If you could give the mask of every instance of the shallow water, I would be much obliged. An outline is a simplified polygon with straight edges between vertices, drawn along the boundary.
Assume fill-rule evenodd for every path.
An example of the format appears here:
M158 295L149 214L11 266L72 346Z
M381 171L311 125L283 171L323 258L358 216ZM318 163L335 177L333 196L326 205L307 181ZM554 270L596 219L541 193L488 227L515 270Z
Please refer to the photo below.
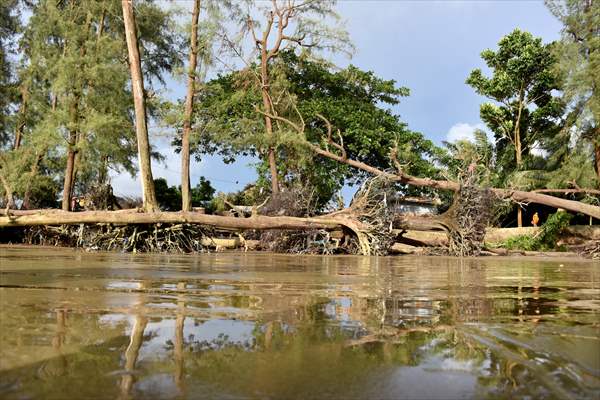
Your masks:
M600 398L600 263L595 262L495 258L462 260L446 258L408 257L391 258L291 256L260 254L161 255L91 254L69 250L33 248L0 248L0 399L57 398L374 398L405 399L510 398Z

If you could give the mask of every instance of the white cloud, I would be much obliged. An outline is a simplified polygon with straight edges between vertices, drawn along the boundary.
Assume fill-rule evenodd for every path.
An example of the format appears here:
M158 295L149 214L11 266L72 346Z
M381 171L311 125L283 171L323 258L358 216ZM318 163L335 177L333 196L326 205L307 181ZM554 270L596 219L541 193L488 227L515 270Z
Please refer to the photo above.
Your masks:
M450 128L446 136L446 141L450 142L454 142L458 140L467 140L472 141L474 138L474 131L478 129L486 131L488 138L491 139L491 134L485 130L485 125L481 123L474 124L464 123L461 122L454 125Z
M549 153L544 149L542 148L540 143L537 140L533 145L530 150L530 153L533 155L539 156L544 158L548 157Z

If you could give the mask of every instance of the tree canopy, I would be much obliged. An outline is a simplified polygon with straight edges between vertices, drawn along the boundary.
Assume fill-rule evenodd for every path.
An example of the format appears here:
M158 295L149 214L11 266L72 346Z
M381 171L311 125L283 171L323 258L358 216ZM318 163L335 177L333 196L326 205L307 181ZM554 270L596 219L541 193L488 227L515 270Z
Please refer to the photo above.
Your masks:
M275 146L279 155L279 173L290 186L295 182L309 183L315 186L326 202L345 183L359 183L365 175L339 163L317 157L306 149L305 142L327 146L327 121L332 127L333 139L342 141L348 157L385 169L393 167L389 157L390 149L395 146L401 149L403 162L412 174L436 175L438 171L431 161L440 150L420 133L411 131L389 107L396 105L410 92L404 87L397 87L394 81L377 78L374 73L363 71L353 66L338 71L327 63L314 60L286 50L272 68L273 76L272 91L278 100L274 103L276 115L304 126L303 136L292 129L286 121L275 120ZM248 68L212 79L203 89L198 104L197 117L196 154L218 152L230 161L238 154L257 154L267 141L263 132L264 118L257 108L260 101L260 90ZM264 164L258 164L258 171L263 183L268 180Z

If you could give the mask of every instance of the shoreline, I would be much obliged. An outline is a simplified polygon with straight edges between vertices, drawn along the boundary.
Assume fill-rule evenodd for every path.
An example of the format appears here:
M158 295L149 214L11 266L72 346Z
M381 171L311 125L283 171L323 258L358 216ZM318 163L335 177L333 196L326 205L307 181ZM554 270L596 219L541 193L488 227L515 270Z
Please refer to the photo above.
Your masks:
M366 256L350 254L304 254L282 253L267 251L254 250L246 251L242 249L227 249L220 251L198 252L190 252L186 253L182 252L130 252L99 250L87 250L83 248L68 246L57 246L25 244L19 243L14 244L4 243L0 243L0 250L25 250L30 249L56 251L68 251L73 253L96 254L123 255L146 256L191 256L214 255L263 255L293 257L317 257L350 258L360 257L377 258L377 257L405 259L420 258L453 259L451 260L504 260L508 261L525 260L538 261L598 263L600 267L600 260L584 257L580 255L574 256L570 253L562 252L547 252L543 255L537 254L528 254L486 255L463 257L456 257L447 255L425 254L391 254L383 256Z

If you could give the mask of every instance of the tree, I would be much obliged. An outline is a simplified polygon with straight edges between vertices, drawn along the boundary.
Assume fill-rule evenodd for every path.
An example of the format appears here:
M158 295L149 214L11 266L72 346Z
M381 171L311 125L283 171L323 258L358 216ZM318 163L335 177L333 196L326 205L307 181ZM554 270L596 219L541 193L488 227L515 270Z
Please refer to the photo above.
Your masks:
M493 144L489 142L485 131L478 129L474 131L473 140L462 139L455 142L444 142L445 147L448 149L449 154L440 160L446 168L446 172L451 179L458 181L464 176L466 172L473 172L478 174L479 180L479 184L486 187L491 186L495 178L495 167L494 148Z
M188 73L183 126L181 155L182 159L181 185L182 187L182 211L191 211L192 201L189 172L190 166L190 136L195 88L198 50L198 23L200 11L200 0L194 0L190 38L190 47Z
M498 164L502 176L506 177L515 170L522 170L524 166L523 156L528 154L535 142L542 139L542 135L557 131L557 126L554 121L562 115L563 107L560 99L552 95L552 90L560 90L560 76L556 70L556 59L552 50L552 44L544 45L541 39L517 29L500 40L497 51L487 49L480 54L492 72L492 78L485 77L480 69L472 71L466 82L474 88L478 94L488 97L497 103L482 103L480 111L481 118L495 135ZM522 227L521 212L519 207L518 225Z
M15 98L15 63L11 61L10 54L14 52L15 48L16 35L20 28L19 0L6 0L0 3L0 146L3 146L9 137L8 132L11 126L8 116L10 115L10 104Z
M11 59L11 55L14 51L16 35L20 27L18 10L19 2L16 0L8 0L0 3L0 153L0 192L3 192L6 206L11 208L14 207L14 200L13 195L14 187L9 176L11 167L6 164L8 159L4 153L6 149L13 145L10 140L10 134L13 124L11 120L11 105L16 98L15 83L15 64Z
M298 1L294 0L273 0L270 7L263 10L265 19L261 32L257 33L258 24L248 13L247 20L247 27L251 34L253 44L259 55L259 69L255 73L259 81L266 138L264 151L267 156L271 178L271 192L276 195L279 191L279 180L277 164L277 146L272 119L269 115L275 113L274 95L272 89L272 79L270 70L272 63L286 46L294 46L298 48L338 50L347 48L348 44L347 32L338 27L331 29L324 22L325 18L340 19L334 10L335 1L327 0ZM311 18L317 15L323 23ZM289 34L290 28L296 28L293 33Z
M276 128L279 153L278 174L284 178L282 185L292 186L296 184L315 188L318 206L324 206L345 182L359 183L367 174L349 169L347 165L316 156L306 145L306 139L314 144L327 145L327 120L332 126L333 139L338 140L337 129L344 143L346 156L384 169L393 168L389 155L390 149L396 146L401 150L406 170L416 174L435 176L440 173L430 160L436 158L440 150L419 133L411 131L388 107L397 104L403 96L408 95L408 89L352 66L342 70L336 70L328 64L297 55L292 51L282 51L278 60L271 65L271 91L276 99L274 124ZM261 102L261 88L255 85L249 71L245 69L209 81L201 93L201 100L195 112L197 129L202 132L197 152L219 152L228 160L241 153L254 155L264 148L266 138L259 134L265 128L263 115L255 112L256 105ZM306 137L293 130L278 118L286 118L304 126ZM268 162L258 164L259 185L263 184L269 174ZM414 189L404 187L403 191L417 193Z
M547 5L552 13L563 23L562 37L555 49L556 55L559 60L559 68L565 77L564 90L564 98L569 107L565 130L570 134L573 127L579 139L586 141L592 145L594 158L594 167L600 184L600 56L600 2L590 0L546 0Z
M201 176L198 183L196 185L191 191L192 205L196 207L201 207L203 206L212 199L216 191L214 187L212 187L211 182L203 176Z
M135 110L135 120L137 143L138 147L139 167L141 177L144 208L147 212L157 211L159 209L156 196L152 175L150 155L150 148L148 136L146 106L143 79L137 36L133 6L133 0L122 0L122 5L124 22L131 74L131 79Z
M158 178L154 180L154 185L156 190L156 194L157 200L160 210L167 211L174 211L180 208L181 200L181 191L177 187L173 186L169 186L165 178Z

